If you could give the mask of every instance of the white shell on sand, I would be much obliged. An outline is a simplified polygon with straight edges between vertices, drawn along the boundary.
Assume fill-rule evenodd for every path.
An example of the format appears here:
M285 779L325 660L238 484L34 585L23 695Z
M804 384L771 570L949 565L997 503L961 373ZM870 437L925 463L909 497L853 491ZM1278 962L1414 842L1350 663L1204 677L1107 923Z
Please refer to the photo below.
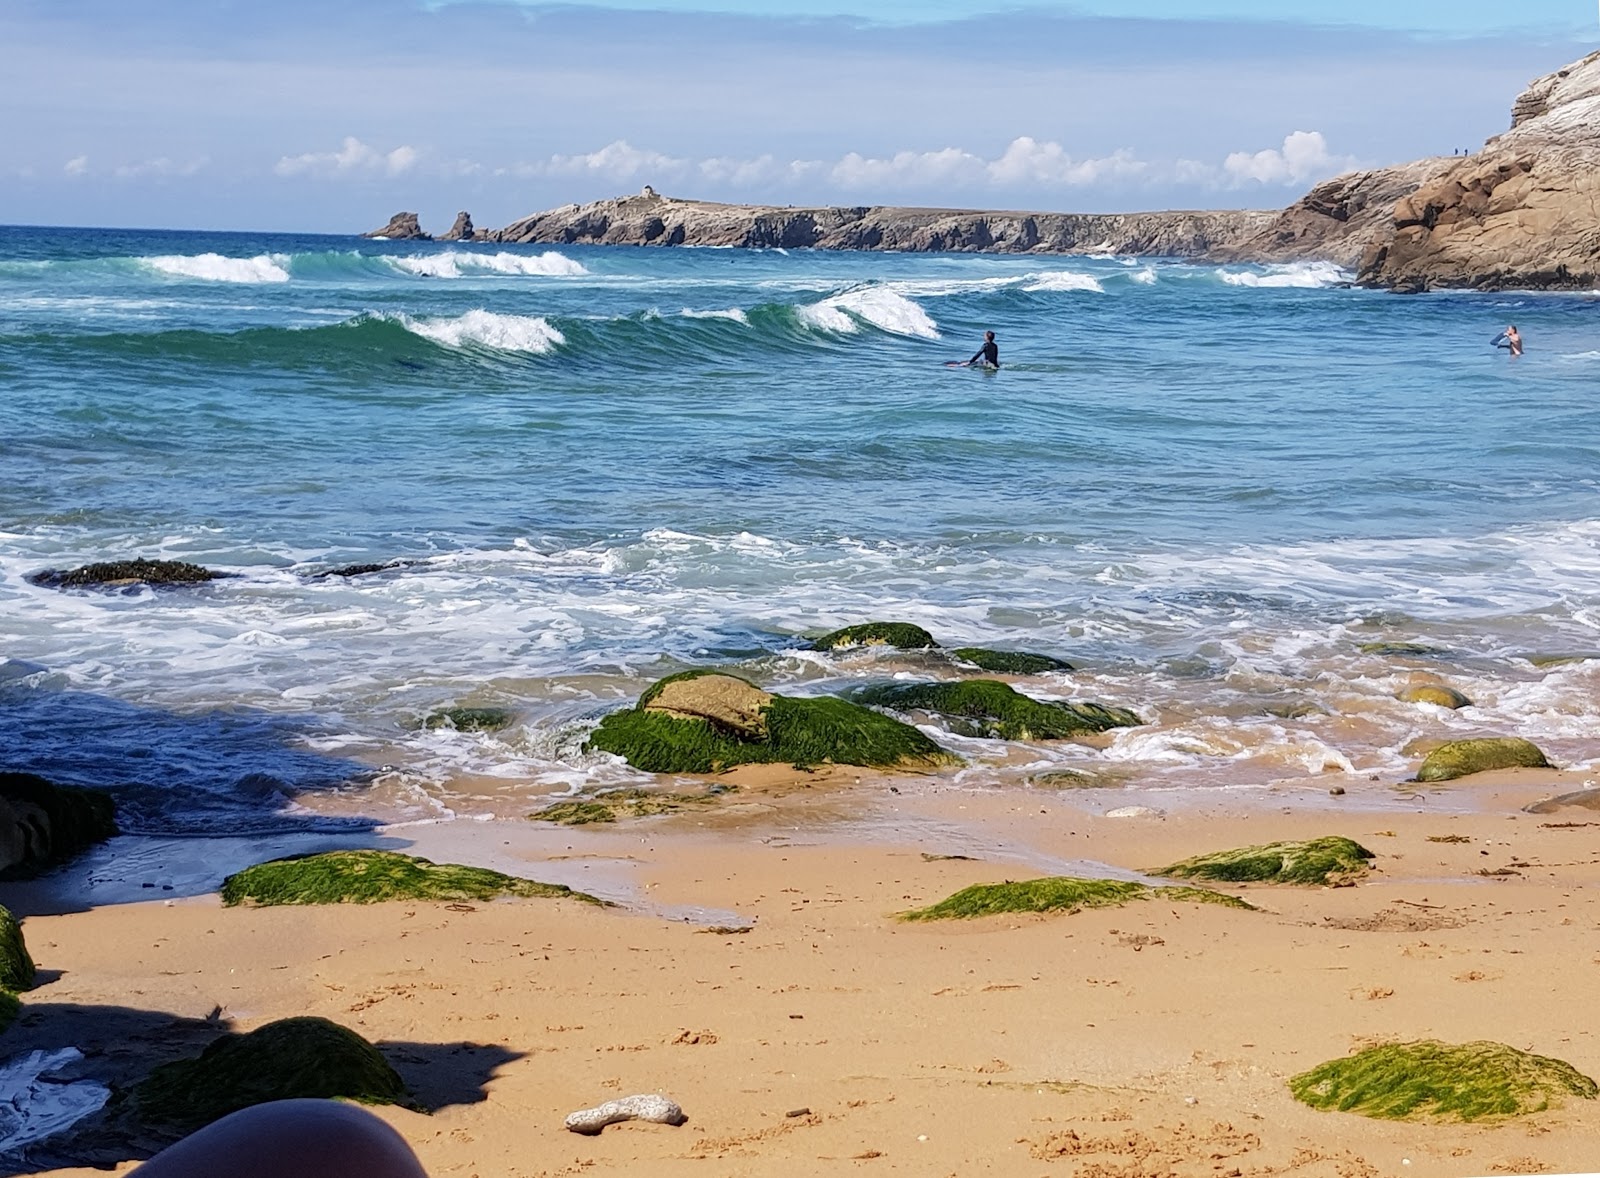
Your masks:
M570 1131L587 1135L598 1135L606 1125L635 1119L676 1126L685 1123L687 1118L678 1104L660 1095L646 1094L631 1096L608 1102L597 1107L571 1113L565 1120L565 1127Z

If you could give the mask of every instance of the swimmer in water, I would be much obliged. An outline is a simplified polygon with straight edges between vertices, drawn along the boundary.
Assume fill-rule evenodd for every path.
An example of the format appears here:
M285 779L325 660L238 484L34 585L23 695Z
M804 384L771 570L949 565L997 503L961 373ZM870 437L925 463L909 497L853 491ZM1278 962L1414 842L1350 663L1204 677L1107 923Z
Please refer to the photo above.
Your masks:
M998 357L998 348L995 342L995 334L992 330L984 332L984 343L978 352L967 362L966 367L980 366L998 369L1000 365Z
M1507 349L1513 357L1522 356L1524 349L1523 340L1515 325L1511 325L1499 336L1493 342L1495 347Z

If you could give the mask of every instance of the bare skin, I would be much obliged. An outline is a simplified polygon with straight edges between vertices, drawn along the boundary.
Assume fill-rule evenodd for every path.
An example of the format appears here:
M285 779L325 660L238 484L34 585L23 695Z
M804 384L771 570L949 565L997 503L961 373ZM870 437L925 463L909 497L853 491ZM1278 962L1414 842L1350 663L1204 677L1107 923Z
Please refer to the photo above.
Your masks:
M307 1099L275 1102L242 1110L199 1130L136 1169L137 1178L354 1178L428 1178L402 1137L380 1119L357 1107L332 1101Z

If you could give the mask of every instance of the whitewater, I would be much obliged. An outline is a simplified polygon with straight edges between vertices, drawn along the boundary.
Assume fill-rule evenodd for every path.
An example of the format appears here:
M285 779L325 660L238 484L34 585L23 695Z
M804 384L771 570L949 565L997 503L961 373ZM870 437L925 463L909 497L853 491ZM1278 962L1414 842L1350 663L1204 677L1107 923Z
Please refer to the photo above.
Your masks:
M804 650L806 636L872 617L917 622L946 643L1045 651L1077 668L1027 680L1032 694L1132 706L1148 722L1097 748L954 739L971 764L950 785L1025 789L1063 769L1090 773L1107 809L1131 786L1170 791L1313 788L1405 774L1417 739L1515 730L1580 769L1600 710L1600 548L1593 357L1600 355L1600 300L1585 295L1441 294L1406 299L1358 289L1333 265L1219 267L1150 259L481 246L275 235L0 229L0 704L13 768L122 789L130 828L160 833L255 832L363 817L389 821L525 814L540 798L640 776L582 745L599 717L674 669L725 664L780 690L807 693L941 671L925 658L880 652L837 658ZM231 575L197 590L64 591L29 583L38 571L133 555L190 560ZM455 705L509 708L516 721L495 734L426 727L427 716ZM1397 694L1435 676L1474 699L1460 713L1400 703ZM986 329L998 333L1000 372L945 368L976 352ZM1529 348L1514 364L1488 340L1515 321ZM361 576L326 575L352 563L387 566Z

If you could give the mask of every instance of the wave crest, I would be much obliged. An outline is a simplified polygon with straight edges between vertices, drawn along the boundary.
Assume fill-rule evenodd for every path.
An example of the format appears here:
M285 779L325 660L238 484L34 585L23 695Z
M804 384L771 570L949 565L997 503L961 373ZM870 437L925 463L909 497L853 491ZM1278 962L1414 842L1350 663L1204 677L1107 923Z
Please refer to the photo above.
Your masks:
M937 325L917 303L892 289L877 286L859 288L831 296L817 303L796 307L796 313L803 324L816 329L842 334L856 333L863 322L891 334L927 339L942 338Z
M436 278L457 278L479 275L570 277L587 275L589 271L581 264L555 251L534 255L516 254L504 251L492 254L450 250L441 253L385 257L386 262L405 273Z
M195 255L162 255L138 258L141 264L167 276L207 281L249 284L286 283L291 276L285 267L290 263L289 255L264 254L249 258L235 258L213 253Z
M1351 275L1333 263L1319 261L1265 266L1262 273L1252 271L1234 272L1219 270L1218 275L1224 283L1237 287L1316 289L1345 285L1352 281Z
M497 350L546 355L566 342L565 336L544 317L510 315L476 309L455 317L415 317L403 314L394 319L408 331L442 345L455 348L478 346Z

